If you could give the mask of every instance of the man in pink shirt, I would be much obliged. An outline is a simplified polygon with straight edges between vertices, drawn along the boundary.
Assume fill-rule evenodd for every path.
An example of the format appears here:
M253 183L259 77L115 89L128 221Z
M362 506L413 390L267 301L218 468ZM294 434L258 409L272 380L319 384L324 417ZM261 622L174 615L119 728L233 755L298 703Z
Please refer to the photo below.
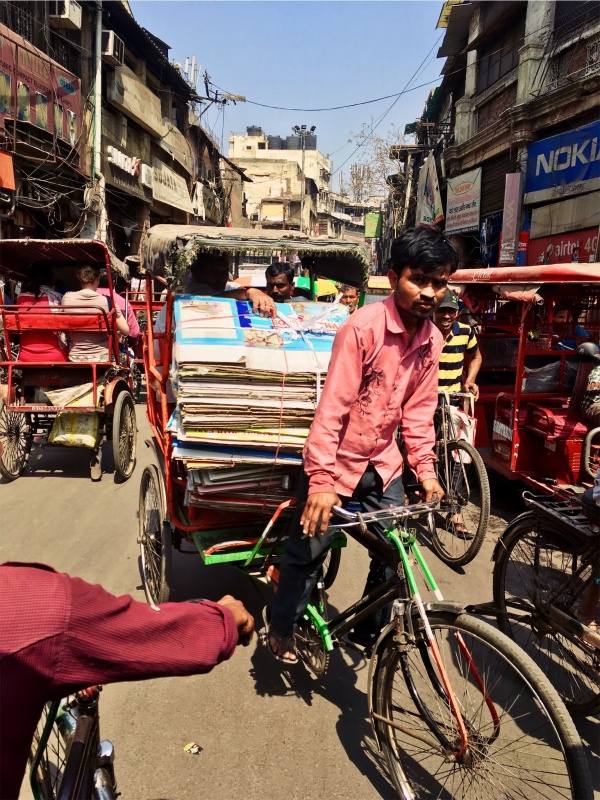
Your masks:
M436 493L441 500L443 492L435 477L433 416L437 403L438 365L444 340L430 318L445 293L449 277L457 268L458 254L444 234L428 227L406 230L392 245L389 279L393 293L383 301L356 310L336 335L327 377L304 450L304 484L300 487L297 507L286 544L278 588L271 607L270 650L276 659L290 665L297 662L293 627L307 606L318 572L334 535L327 531L332 507L357 500L365 511L404 504L404 488L402 482L403 459L394 436L399 426L408 464L416 475L427 501ZM355 639L369 647L385 622L385 610L354 631ZM385 565L372 557L365 593L387 578ZM372 529L381 534L383 526L372 525Z

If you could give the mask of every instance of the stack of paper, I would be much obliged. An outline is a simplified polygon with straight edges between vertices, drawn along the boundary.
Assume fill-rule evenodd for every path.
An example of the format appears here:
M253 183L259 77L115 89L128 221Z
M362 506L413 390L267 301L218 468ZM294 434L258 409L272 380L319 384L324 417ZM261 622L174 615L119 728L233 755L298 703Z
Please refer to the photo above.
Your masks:
M175 338L171 376L178 403L168 429L175 436L174 457L186 463L188 470L186 502L191 505L239 508L271 507L294 495L301 461L301 452L312 421L329 362L334 335L347 317L347 309L342 306L315 303L279 304L277 317L273 320L252 314L247 303L227 299L180 296L175 301Z

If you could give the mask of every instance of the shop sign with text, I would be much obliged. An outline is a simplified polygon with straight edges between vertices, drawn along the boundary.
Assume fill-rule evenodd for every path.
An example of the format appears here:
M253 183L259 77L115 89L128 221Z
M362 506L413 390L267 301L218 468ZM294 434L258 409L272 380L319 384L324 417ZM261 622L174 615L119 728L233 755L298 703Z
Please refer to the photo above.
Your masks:
M28 123L51 136L54 135L76 149L79 145L81 93L79 78L65 69L5 26L0 24L0 126L4 125L5 119L10 118L22 123Z
M582 230L530 240L528 246L527 265L532 266L543 264L587 263L595 261L596 250L598 243L598 228L590 228Z
M587 126L539 141L529 146L528 151L524 203L533 203L562 198L600 189L600 120Z
M516 265L517 259L521 211L522 185L522 173L510 173L505 176L505 192L502 223L501 244L498 265Z
M153 176L152 180L153 184L152 191L154 199L158 201L191 214L194 213L190 198L187 184L184 178L169 167L156 158L152 159Z
M458 233L479 230L481 186L481 167L453 178L449 178L447 182L447 203L445 233Z
M144 172L144 168L149 166L142 163L141 159L135 154L126 153L116 145L105 143L104 150L106 167L105 176L107 183L148 202L152 201L151 190L145 191L142 176Z

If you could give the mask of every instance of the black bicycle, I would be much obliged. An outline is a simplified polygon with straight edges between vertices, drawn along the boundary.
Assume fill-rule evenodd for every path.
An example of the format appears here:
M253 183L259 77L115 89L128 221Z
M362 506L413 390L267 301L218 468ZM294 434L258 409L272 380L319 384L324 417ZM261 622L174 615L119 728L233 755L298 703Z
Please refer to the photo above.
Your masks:
M436 503L421 503L362 514L334 507L333 511L345 521L336 526L354 538L393 570L395 575L348 608L329 619L323 582L318 580L314 597L298 627L296 638L299 655L317 676L327 669L329 653L337 646L349 644L344 636L373 613L393 605L392 621L382 632L370 655L369 684L369 711L376 739L384 754L394 786L402 800L422 798L511 800L518 797L532 800L591 799L593 792L583 748L573 723L559 697L543 673L515 642L472 614L464 606L444 601L417 542L413 519L421 517L430 526ZM416 563L436 601L424 603L411 564ZM390 526L382 537L369 529L369 522L388 519Z
M586 508L585 500L563 491L552 496L534 496L527 491L522 497L530 510L511 522L498 542L494 553L493 590L499 628L525 650L549 678L572 713L591 715L600 712L600 635L598 630L582 624L577 614L586 598L591 596L593 604L598 596L597 583L600 579L600 516L598 507L593 504Z
M95 686L81 691L70 697L46 705L34 737L30 759L30 783L35 800L115 800L118 796L113 765L114 750L110 741L100 739L98 703L101 687Z
M486 534L490 512L490 490L488 476L481 456L470 442L459 436L459 426L452 402L457 401L468 404L468 410L463 412L465 421L473 420L473 395L466 393L443 393L439 394L439 403L435 418L436 436L436 473L438 481L446 493L435 516L435 523L431 537L431 543L437 555L446 563L452 566L462 566L471 562L480 551Z

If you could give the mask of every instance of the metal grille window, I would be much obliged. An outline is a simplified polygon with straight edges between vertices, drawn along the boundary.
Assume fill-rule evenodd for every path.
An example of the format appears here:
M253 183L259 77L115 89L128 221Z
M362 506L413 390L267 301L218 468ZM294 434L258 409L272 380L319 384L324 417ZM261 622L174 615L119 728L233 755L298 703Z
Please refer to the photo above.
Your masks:
M568 38L578 30L581 26L600 22L600 4L599 0L558 0L556 4L554 24L554 34L556 39L559 40Z
M600 36L599 36L588 42L586 52L586 60L585 75L588 76L600 72Z
M4 2L0 4L0 22L25 39L33 43L34 29L34 20L32 15L27 9L27 3L21 2L14 2L10 3Z
M70 31L66 29L62 29L58 32L50 31L49 42L50 48L49 53L51 57L72 73L81 77L80 44L81 35L79 31Z
M560 75L560 62L558 58L554 58L550 63L549 67L548 80L548 90L553 91L557 89Z
M499 37L493 37L492 42L486 47L481 49L477 79L477 92L480 93L494 84L518 65L519 61L519 50L523 44L524 39L525 21L524 18Z

